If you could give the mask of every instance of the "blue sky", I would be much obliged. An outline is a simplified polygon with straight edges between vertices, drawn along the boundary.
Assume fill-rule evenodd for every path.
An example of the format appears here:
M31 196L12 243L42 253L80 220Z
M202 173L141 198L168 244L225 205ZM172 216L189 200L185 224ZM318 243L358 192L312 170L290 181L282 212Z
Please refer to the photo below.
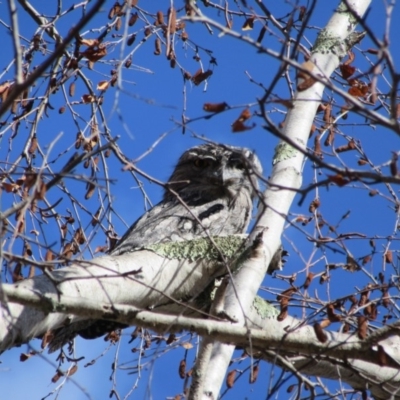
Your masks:
M211 65L207 51L198 51L205 69L213 69L213 74L206 85L195 86L190 82L184 83L179 68L171 68L164 54L154 56L154 35L139 47L143 34L143 22L139 22L128 31L137 34L137 39L131 47L125 47L124 57L137 46L131 68L122 70L122 89L109 88L105 96L104 109L108 125L113 136L119 136L118 145L130 159L136 159L149 149L158 138L165 134L161 142L137 164L140 169L159 180L167 181L178 158L183 151L201 142L193 134L223 143L248 147L256 151L263 165L265 176L271 171L273 153L278 140L263 127L263 120L255 115L250 121L257 127L244 133L232 134L230 126L248 104L252 112L259 111L255 100L263 95L263 88L249 81L249 75L267 88L280 63L276 59L258 53L248 45L226 36L219 37L216 29L211 35L203 25L186 24L189 38L198 45L211 51L218 65ZM351 210L350 216L339 224L338 233L359 232L371 237L377 234L377 251L382 252L389 236L394 234L396 221L389 193L383 185L377 187L382 195L369 197L369 189L358 183L343 187L320 188L321 212L329 224L336 225L347 211ZM85 357L76 374L61 390L58 399L107 398L113 384L110 379L112 362L118 353L118 363L133 366L138 357L130 349L139 346L138 340L128 345L132 327L125 330L120 346L113 346L90 367L84 368L84 363L100 356L107 345L102 339L91 341L77 340L76 355ZM55 372L56 356L45 354L34 357L22 364L19 360L20 353L27 351L27 345L7 352L1 356L0 377L2 392L7 398L20 399L25 398L40 399L57 387L50 381ZM60 135L53 147L49 158L55 171L60 170L73 153L77 126L85 130L84 118L89 117L90 105L75 105L74 110L82 117L74 124L69 110L59 116L58 109L67 102L60 91L51 97L52 108L40 123L37 135L43 151ZM161 399L174 396L182 391L183 383L178 376L178 366L186 351L183 347L162 354L166 347L153 344L137 387L130 398L139 399L146 398ZM119 235L144 212L146 207L142 194L130 173L121 171L121 166L114 157L109 157L107 173L112 182L113 207L121 218L112 212L110 221ZM326 263L345 262L343 254L321 248L311 257L314 245L305 238L304 231L313 236L316 225L312 222L306 226L287 227L284 244L291 254L284 271L286 276L304 269L307 258L314 273L322 272ZM352 113L347 120L340 123L340 132L360 140L364 149L376 166L391 160L391 151L399 151L398 139L395 134L379 127L374 127ZM328 286L320 286L316 280L308 290L324 300L350 294L370 281L365 274L336 270ZM85 184L71 179L67 184L78 201L74 204L65 199L58 211L65 216L68 211L81 220L86 233L90 231L91 214L97 210L100 199L104 199L104 192L97 193L89 200L84 200ZM227 395L225 399L257 399L266 397L269 381L278 379L278 372L262 363L258 381L250 387L247 372ZM1 127L0 159L11 162L18 157L29 133L30 122L23 122L10 148L11 131ZM84 71L94 85L107 78L117 59L121 58L121 48L118 37L107 36L110 43L107 56L95 65L92 71ZM319 27L323 27L329 19L337 2L321 2L317 5L302 43L307 47L314 41ZM2 41L1 82L13 78L13 68L6 69L13 56L11 37L2 24L0 31ZM366 21L381 40L385 26L384 1L374 0ZM200 66L193 58L193 47L177 39L175 45L178 63L193 74ZM360 52L374 46L367 37L357 48L354 65L364 72L377 57ZM122 398L136 382L137 375L121 369L117 373L117 388ZM203 104L225 102L234 109L204 120ZM355 257L362 257L371 251L367 239L345 242ZM19 8L20 33L29 40L33 36L34 26L30 18ZM60 240L57 227L53 221L42 227L47 232L39 239L58 246ZM264 36L263 44L279 52L281 35L270 25L271 31ZM157 185L140 178L151 201L155 204L161 199L162 189ZM269 5L273 14L280 19L286 17L293 7L284 1ZM302 206L294 204L289 219L293 220L297 214L309 216L308 205L317 193L311 192ZM64 37L80 13L80 8L59 22L57 27ZM318 175L309 161L305 167L304 185L325 178L325 170ZM396 39L400 32L395 21L390 28L392 57L396 66L399 61ZM233 28L253 38L257 38L261 24L256 21L254 30L242 32L243 17L235 17ZM278 104L272 102L267 108L273 121L280 123L286 110ZM108 1L103 11L88 26L99 27L108 22L107 13L113 2ZM382 268L382 254L378 253L366 268L375 276ZM286 99L290 96L285 79L281 79L272 93ZM287 283L267 276L264 284L274 291L287 287ZM343 161L356 169L359 155L351 152L339 155ZM31 3L47 15L53 15L55 6L36 0ZM106 244L105 234L98 228L91 242L91 248ZM197 120L188 124L185 135L176 122L181 122L184 107L186 117ZM78 79L75 96L70 101L77 101L88 91ZM17 198L3 192L1 200L3 211ZM149 6L149 11L167 10L169 1L161 1ZM0 6L0 19L8 24L8 6L3 2ZM30 95L40 94L48 82L40 79ZM389 88L383 77L388 76L386 69L378 85L384 94ZM97 34L88 28L81 33L86 38L95 38ZM60 190L49 193L50 203L60 198ZM394 6L392 21L400 20L399 6ZM244 371L250 364L246 360L234 366ZM38 65L45 58L36 52L33 65ZM292 307L289 313L301 317L302 309ZM335 146L346 144L345 139L337 134ZM91 170L78 167L75 173L89 175ZM221 18L209 8L203 8L204 12L215 18ZM196 350L187 350L189 361L193 362ZM11 250L21 253L21 244L17 241ZM385 274L387 279L397 271L387 267ZM326 154L325 161L340 163L334 157ZM63 9L67 10L75 2L63 1ZM39 168L43 161L39 155L33 164ZM101 165L97 177L104 178L104 169ZM298 286L305 280L305 273L299 275ZM37 228L41 225L32 219L28 224ZM38 350L41 342L33 341L32 346ZM394 242L390 249L398 251L398 243ZM274 295L266 294L267 298L274 300ZM326 92L327 99L334 95ZM54 47L49 39L49 49ZM389 173L385 165L382 171Z

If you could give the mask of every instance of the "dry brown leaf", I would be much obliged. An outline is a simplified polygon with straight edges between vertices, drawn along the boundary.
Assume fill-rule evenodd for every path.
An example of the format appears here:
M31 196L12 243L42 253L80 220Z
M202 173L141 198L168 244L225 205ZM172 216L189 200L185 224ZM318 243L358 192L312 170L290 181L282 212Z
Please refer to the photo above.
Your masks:
M315 198L310 204L309 208L309 212L313 213L320 205L321 203L319 198Z
M46 348L49 343L53 340L54 336L54 335L53 331L49 330L47 331L46 331L42 337L41 346L42 349Z
M327 308L327 312L328 316L330 322L334 323L335 322L339 322L342 320L341 316L335 313L334 310L334 306L333 304L329 304Z
M86 58L90 61L94 63L102 58L107 54L107 50L105 46L104 45L102 46L94 46L90 47L83 52L79 53L84 57Z
M56 374L52 377L51 381L53 382L51 383L56 383L63 375L63 373L62 372L58 370Z
M104 80L105 81L100 81L97 85L97 90L103 91L108 89L109 85L110 85L110 81Z
M315 274L311 272L310 271L307 275L305 282L303 285L303 288L306 289L308 288L311 282L315 275Z
M238 118L234 121L232 125L231 124L232 132L236 133L245 131L255 128L255 123L251 126L246 126L243 122L251 118L252 115L250 110L246 107L241 113Z
M338 153L354 150L355 150L357 146L355 141L352 138L348 143L348 144L338 147L334 150Z
M223 102L221 103L205 103L203 106L203 110L207 112L217 113L220 112L224 111L228 106L227 103Z
M203 73L202 69L199 69L192 77L191 79L193 83L197 86L206 79L214 73L210 70L204 71Z
M184 71L183 76L185 80L190 80L192 79L192 75L187 71Z
M13 183L2 182L1 185L1 187L7 192L5 193L17 192L20 187L20 186Z
M244 31L251 30L255 27L254 26L255 17L254 16L247 19L246 20L242 27L243 32Z
M246 108L241 113L237 121L243 122L251 118L252 115L250 109Z
M368 164L368 161L366 159L362 158L361 158L357 161L358 165L362 166Z
M232 388L234 385L236 373L236 370L232 370L227 374L226 383L226 384L228 388Z
M340 67L341 74L343 78L347 80L350 76L354 74L355 70L356 70L355 67L351 66L352 65L341 64Z
M328 337L319 323L315 323L313 326L314 330L315 333L317 338L321 343L325 343L328 339Z
M88 104L92 103L96 101L96 97L95 96L88 94L86 94L82 96L82 100L84 104Z
M288 315L288 308L285 304L283 307L282 305L280 309L280 313L277 317L278 322L279 321L283 321Z
M354 97L364 97L364 95L362 91L359 87L351 87L348 91L348 93Z
M304 91L308 89L314 85L317 81L315 78L311 77L305 79L300 83L297 86L297 90L300 91Z
M357 318L357 333L360 339L364 339L367 337L368 323L368 318L364 316L360 316L358 317Z
M31 357L35 355L36 353L32 351L28 352L30 353L21 353L20 356L20 361L23 362L27 360Z
M253 129L256 125L254 124L250 126L245 125L243 122L239 121L235 121L231 126L232 130L233 133L237 133L242 132Z
M338 174L334 175L327 175L328 179L332 182L336 184L337 186L342 187L350 183L350 180L346 178L344 178L341 174Z
M98 39L81 39L80 42L81 45L85 45L89 47L96 46L100 43L99 42Z
M251 371L249 378L249 383L251 384L255 383L258 377L259 371L259 364L255 364L257 365L254 365Z
M331 325L331 321L328 319L324 319L319 323L321 324L319 324L322 329L324 329Z
M83 232L82 228L78 228L75 232L74 235L74 240L80 245L84 244L86 240Z
M355 59L355 53L350 50L348 52L348 59L342 64L347 65L348 65L352 64Z
M391 250L387 250L385 254L385 262L388 263L393 263L393 254Z

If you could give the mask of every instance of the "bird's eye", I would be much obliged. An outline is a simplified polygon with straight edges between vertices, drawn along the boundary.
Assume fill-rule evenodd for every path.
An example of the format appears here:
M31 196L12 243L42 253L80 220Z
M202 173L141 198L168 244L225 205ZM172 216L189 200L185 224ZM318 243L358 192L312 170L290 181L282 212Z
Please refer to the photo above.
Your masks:
M241 170L245 169L245 164L242 162L238 162L236 163L235 163L234 167Z
M244 170L246 167L245 163L243 161L239 160L235 159L237 160L230 160L229 165L233 168L239 169L240 170Z
M206 159L198 158L194 160L194 163L195 167L202 169L203 169L209 166L210 164L210 162Z

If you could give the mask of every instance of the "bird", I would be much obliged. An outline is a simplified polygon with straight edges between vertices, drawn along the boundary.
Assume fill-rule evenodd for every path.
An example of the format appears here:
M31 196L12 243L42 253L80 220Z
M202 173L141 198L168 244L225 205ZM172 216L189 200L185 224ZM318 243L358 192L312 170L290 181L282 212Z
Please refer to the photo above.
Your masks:
M252 214L252 204L258 189L257 175L261 175L262 171L261 164L257 156L248 149L218 145L208 143L194 147L184 152L180 158L165 188L164 195L162 201L145 214L135 223L130 227L110 254L117 255L132 251L147 245L175 241L192 240L207 236L224 236L243 233L247 230Z
M205 143L188 149L183 153L164 188L164 193L161 201L136 221L109 252L110 255L116 256L136 251L153 244L192 240L212 236L225 236L245 233L252 219L253 202L259 192L258 178L262 173L261 163L255 153L249 149L221 144ZM50 352L54 351L73 339L77 334L86 339L94 339L116 329L128 326L114 321L98 320L84 320L74 322L55 331L50 346Z

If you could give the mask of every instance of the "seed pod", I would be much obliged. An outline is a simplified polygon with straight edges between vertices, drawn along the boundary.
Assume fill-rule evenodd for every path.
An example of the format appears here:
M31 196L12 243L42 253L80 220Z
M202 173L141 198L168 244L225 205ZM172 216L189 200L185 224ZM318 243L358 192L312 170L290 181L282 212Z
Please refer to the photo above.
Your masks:
M154 54L156 55L160 55L161 53L161 42L160 38L156 38L155 43L155 49Z
M188 33L185 31L186 32L182 32L181 38L183 42L187 41L187 40L189 37Z
M176 12L175 8L171 7L168 11L168 19L169 30L171 34L175 33L176 29Z
M158 11L157 14L157 19L155 24L156 26L160 25L164 25L164 16L162 11Z
M33 136L28 150L28 153L32 155L35 153L38 146L37 136Z
M132 58L128 58L130 59L127 59L124 65L127 69L128 68L131 66L132 62Z
M136 13L134 14L132 14L128 22L128 24L130 27L134 25L138 19L138 14Z
M185 379L186 375L186 362L184 359L180 361L178 372L181 379Z
M75 95L75 90L76 86L75 82L71 82L71 84L69 86L69 96L72 97Z
M137 35L133 34L129 36L127 41L127 45L130 46L133 44L136 38L136 36Z
M122 24L122 20L119 16L115 24L115 30L118 31L121 29Z
M94 193L95 189L96 186L93 184L89 184L85 195L85 199L87 200L91 198Z

